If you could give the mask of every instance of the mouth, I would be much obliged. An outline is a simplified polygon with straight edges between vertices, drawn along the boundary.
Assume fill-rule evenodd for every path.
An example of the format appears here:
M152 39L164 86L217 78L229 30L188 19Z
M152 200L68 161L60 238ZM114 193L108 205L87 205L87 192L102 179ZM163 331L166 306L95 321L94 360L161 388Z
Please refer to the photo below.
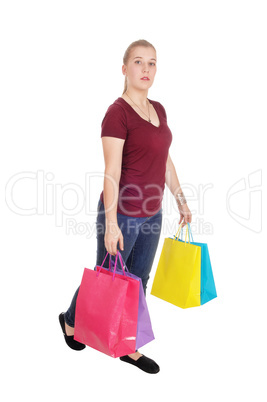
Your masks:
M148 81L151 80L147 77L142 77L141 80L145 80Z

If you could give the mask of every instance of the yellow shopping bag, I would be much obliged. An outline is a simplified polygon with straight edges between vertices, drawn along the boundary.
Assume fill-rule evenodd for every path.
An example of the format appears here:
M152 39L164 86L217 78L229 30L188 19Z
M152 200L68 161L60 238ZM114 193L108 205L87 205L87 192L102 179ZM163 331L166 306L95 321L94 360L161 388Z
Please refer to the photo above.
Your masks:
M177 241L176 237L180 235L181 225L180 225L177 233L174 238L165 238L162 250L151 290L151 294L170 303L182 308L186 308L200 306L201 302L200 296L201 266L201 247L189 243L188 227L187 229L185 238L185 242ZM188 237L188 243L186 240Z

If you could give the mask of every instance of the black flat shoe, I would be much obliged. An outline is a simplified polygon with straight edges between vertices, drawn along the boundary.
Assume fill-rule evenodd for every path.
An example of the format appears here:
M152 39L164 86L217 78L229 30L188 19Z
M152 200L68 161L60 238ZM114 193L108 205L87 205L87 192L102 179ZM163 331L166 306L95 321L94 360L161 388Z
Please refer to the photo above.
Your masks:
M120 360L131 364L148 373L154 374L159 372L160 370L160 368L156 362L149 358L143 355L135 361L127 355L125 356L120 357Z
M79 351L84 349L87 346L75 340L74 339L74 335L70 336L66 335L65 328L64 312L59 315L59 320L64 336L65 340L67 344L71 349Z

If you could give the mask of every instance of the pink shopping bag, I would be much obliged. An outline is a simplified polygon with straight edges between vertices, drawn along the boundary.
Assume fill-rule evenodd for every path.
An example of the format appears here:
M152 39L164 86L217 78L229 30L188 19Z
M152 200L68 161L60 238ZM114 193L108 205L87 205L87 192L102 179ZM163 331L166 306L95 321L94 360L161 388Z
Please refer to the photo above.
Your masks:
M117 253L114 268L114 272L104 272L103 265L107 255L100 266L96 266L96 270L85 268L76 303L74 339L110 356L114 358L134 353L136 349L136 339L138 312L139 290L139 284L138 280L116 273L118 255Z

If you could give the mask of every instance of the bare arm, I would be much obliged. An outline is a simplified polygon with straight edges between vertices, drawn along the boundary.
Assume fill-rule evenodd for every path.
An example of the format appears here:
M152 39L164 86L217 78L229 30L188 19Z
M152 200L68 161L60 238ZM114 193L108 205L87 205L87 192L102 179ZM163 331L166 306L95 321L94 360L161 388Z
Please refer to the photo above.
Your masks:
M177 193L182 191L177 175L175 167L170 156L170 154L168 154L167 162L166 164L166 168L165 181L168 187L173 195L176 196Z
M191 223L192 217L192 215L189 209L187 204L180 206L179 205L176 197L177 193L181 193L182 191L178 178L175 167L170 156L170 154L168 154L168 156L166 166L165 182L168 187L175 198L180 214L180 219L179 224L182 223L182 227L186 225L188 223L186 222Z
M123 237L119 228L117 225L117 210L119 190L119 183L121 175L122 153L125 140L113 137L102 137L102 141L105 164L104 181L104 188L105 220L106 224L105 245L106 248L109 253L115 255L117 251L117 242L120 241L120 249L123 250Z

